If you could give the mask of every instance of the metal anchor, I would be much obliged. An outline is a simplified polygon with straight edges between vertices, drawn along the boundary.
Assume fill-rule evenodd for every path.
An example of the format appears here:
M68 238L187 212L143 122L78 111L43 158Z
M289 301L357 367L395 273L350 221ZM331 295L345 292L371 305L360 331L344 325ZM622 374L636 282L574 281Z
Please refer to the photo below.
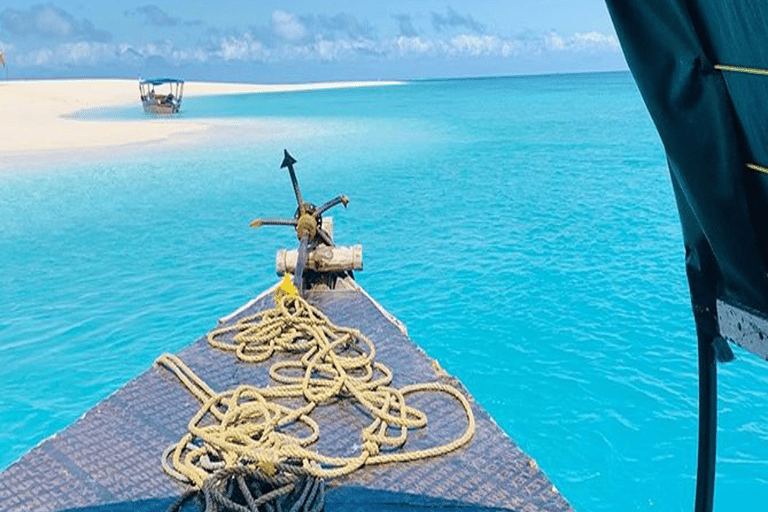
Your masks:
M288 168L297 201L298 206L293 219L257 219L251 222L250 226L256 228L267 225L285 225L294 227L299 240L298 257L294 279L294 284L302 295L304 291L304 280L303 276L310 249L314 248L321 244L329 246L335 246L330 236L322 227L322 214L336 205L341 204L346 208L349 201L346 195L340 195L318 207L303 200L293 166L297 161L284 149L284 158L280 168Z

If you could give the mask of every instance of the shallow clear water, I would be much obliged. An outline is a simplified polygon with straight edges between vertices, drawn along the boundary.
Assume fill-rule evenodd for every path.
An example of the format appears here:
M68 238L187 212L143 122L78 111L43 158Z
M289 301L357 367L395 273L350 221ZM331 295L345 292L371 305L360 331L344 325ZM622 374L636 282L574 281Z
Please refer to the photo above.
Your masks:
M663 150L629 74L617 73L423 82L380 88L184 99L184 117L204 118L216 125L207 144L86 163L12 169L0 174L0 337L0 467L6 467L35 444L71 423L89 408L148 367L159 353L181 349L215 325L216 321L274 282L274 250L296 243L288 229L249 230L248 221L259 216L290 216L295 206L288 176L278 168L284 146L298 159L297 172L305 197L319 203L343 191L351 197L349 209L333 212L340 243L364 243L366 271L357 274L362 286L408 326L411 337L465 384L517 443L535 458L577 511L691 510L694 490L697 423L695 338L684 271L682 241ZM751 510L768 491L768 365L740 351L736 362L721 368L717 511ZM81 114L87 117L143 117L139 107Z

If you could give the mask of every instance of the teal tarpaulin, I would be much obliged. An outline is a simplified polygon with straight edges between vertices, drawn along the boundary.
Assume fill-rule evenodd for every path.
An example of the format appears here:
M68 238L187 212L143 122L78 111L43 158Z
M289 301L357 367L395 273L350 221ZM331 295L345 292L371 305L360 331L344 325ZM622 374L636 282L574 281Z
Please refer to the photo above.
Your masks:
M684 233L687 265L696 316L711 314L714 296L765 313L768 309L768 175L748 168L748 162L768 167L768 76L716 70L714 65L723 64L768 69L768 2L736 0L675 1L608 0L608 5L628 63L665 146Z
M722 65L768 70L768 3L764 0L606 0L627 61L665 147L683 230L686 266L698 336L699 362L699 458L696 499L696 512L711 512L714 484L716 413L716 375L715 348L725 345L719 337L716 303L717 298L763 316L768 316L768 175L747 165L768 167L768 76L736 70L721 70Z

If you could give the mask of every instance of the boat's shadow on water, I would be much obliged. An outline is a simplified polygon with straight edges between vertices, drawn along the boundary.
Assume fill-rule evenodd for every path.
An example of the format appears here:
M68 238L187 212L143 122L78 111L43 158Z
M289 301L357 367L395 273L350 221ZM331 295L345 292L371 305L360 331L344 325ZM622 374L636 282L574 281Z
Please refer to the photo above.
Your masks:
M486 507L477 504L398 492L382 491L360 487L351 486L328 490L325 499L325 512L387 512L395 510L458 510L484 512L511 510L498 508ZM173 496L166 498L158 498L136 501L126 501L88 507L63 509L58 512L165 512L178 498ZM199 507L193 504L183 507L185 512L200 511Z
M405 493L369 489L361 487L352 486L327 490L324 512L382 512L412 510L454 510L487 512L507 510L511 509L490 508L475 504ZM89 507L60 510L59 512L164 512L179 498L175 497L168 497L134 501L129 501ZM190 504L184 507L185 512L200 511L199 507Z

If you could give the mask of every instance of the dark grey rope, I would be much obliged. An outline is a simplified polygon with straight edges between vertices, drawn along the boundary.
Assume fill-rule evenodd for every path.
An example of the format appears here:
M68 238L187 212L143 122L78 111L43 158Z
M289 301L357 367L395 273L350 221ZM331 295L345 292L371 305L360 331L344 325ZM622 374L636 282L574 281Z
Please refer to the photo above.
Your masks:
M270 476L259 470L241 466L219 470L206 479L201 488L188 491L169 507L168 512L182 512L188 504L201 512L319 512L323 510L325 498L325 486L323 480L310 474L300 466L292 464L277 463L275 475Z

